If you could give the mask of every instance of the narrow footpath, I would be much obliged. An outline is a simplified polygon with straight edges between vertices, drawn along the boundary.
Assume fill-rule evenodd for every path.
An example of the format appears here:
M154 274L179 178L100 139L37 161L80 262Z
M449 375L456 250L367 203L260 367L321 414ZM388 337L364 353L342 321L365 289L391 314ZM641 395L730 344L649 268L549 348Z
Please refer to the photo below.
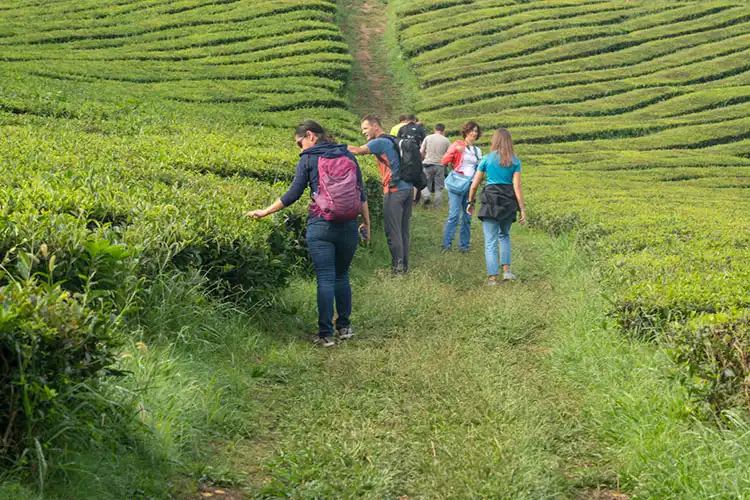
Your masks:
M284 382L264 392L269 416L268 431L241 446L245 461L254 455L253 495L304 498L628 498L616 490L608 463L597 459L581 425L579 393L554 368L549 332L561 326L559 318L581 317L596 313L578 294L595 286L593 277L568 243L522 229L514 234L514 269L520 280L492 288L484 286L485 273L480 227L474 224L470 254L440 254L440 230L446 213L418 211L413 222L413 266L408 276L393 278L384 267L388 250L381 238L370 248L360 250L353 266L356 338L326 351L312 349L301 339L285 348ZM296 281L282 300L314 324L315 282Z
M353 266L355 339L326 352L305 353L311 365L274 393L274 429L259 441L272 444L270 454L258 458L254 479L255 495L303 498L628 498L616 490L606 463L597 464L581 430L578 394L550 367L550 330L567 308L576 307L571 291L592 286L584 263L573 257L571 248L544 235L514 229L514 270L521 279L493 289L483 286L485 276L481 227L474 220L470 254L440 254L440 236L446 213L417 211L413 221L412 266L409 276L394 278L381 266L389 259L381 234L370 249L360 250ZM356 114L377 113L389 127L399 113L410 111L400 81L399 69L390 66L386 3L381 0L347 0L340 22L356 60L350 87L351 108ZM314 281L295 283L284 300L306 317L315 312Z
M703 498L714 493L720 483L730 498L742 489L743 454L737 454L737 438L725 438L690 419L685 392L669 377L670 363L654 346L627 342L609 323L596 272L571 240L513 226L513 269L519 280L486 288L481 226L473 220L471 252L441 254L440 243L446 212L417 209L412 222L412 264L407 276L392 277L387 267L389 256L384 236L378 232L372 244L358 250L352 269L355 338L328 350L313 349L308 342L315 325L315 281L298 278L278 298L278 317L262 320L262 341L253 347L257 361L242 368L255 376L245 414L255 415L249 435L225 444L215 459L242 476L243 492L257 498L370 498L374 499L445 498L574 499ZM394 67L393 41L389 41L387 5L381 0L341 0L338 18L357 61L350 86L350 105L356 114L377 113L390 125L398 113L410 111L404 67Z

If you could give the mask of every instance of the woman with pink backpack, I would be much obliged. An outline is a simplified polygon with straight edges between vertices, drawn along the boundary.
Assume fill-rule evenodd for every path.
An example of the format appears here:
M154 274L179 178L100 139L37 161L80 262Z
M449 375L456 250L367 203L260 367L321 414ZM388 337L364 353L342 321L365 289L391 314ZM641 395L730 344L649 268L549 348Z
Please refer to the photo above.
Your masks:
M308 208L307 243L317 280L318 334L314 343L323 347L335 346L335 339L344 340L354 336L350 321L352 306L352 295L349 277L349 268L358 245L359 232L363 233L365 241L370 239L370 216L364 189L362 174L357 162L344 144L334 144L321 125L312 120L305 120L295 130L295 139L301 151L292 185L282 197L265 209L247 212L249 217L262 218L294 203L301 197L305 189L310 186L312 200ZM365 222L358 229L357 218L361 214ZM334 303L338 314L334 330Z

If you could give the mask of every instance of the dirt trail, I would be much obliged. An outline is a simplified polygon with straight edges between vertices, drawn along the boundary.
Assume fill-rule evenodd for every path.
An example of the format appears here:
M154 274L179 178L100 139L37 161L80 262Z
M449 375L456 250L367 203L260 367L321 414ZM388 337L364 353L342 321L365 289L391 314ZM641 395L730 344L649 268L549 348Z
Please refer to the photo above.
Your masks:
M351 108L354 113L360 115L373 113L379 115L387 124L398 114L405 111L398 109L400 92L393 83L388 64L388 51L385 40L387 25L386 4L381 0L349 0L344 5L346 12L342 29L355 59L350 87L350 96Z

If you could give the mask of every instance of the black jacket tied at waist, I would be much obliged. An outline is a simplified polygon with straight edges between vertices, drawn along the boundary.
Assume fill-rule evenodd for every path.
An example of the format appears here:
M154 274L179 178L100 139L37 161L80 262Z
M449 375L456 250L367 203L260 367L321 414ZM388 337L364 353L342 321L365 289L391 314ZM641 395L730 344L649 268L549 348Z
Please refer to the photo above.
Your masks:
M500 221L510 220L514 222L516 219L516 213L519 209L513 185L509 184L490 184L485 187L480 196L481 206L478 213L478 218L481 220L490 219Z

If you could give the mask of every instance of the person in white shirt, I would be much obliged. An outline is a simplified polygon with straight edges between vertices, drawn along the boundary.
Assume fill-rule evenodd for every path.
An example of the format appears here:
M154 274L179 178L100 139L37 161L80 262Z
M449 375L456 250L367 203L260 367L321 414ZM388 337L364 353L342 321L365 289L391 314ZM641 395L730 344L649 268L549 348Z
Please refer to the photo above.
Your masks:
M471 215L467 213L465 209L468 204L469 189L478 164L482 157L481 149L474 145L481 135L481 129L475 121L469 121L462 126L462 138L451 144L441 161L442 165L451 164L456 179L461 179L461 189L457 191L452 188L451 178L446 182L449 196L449 215L445 225L442 245L443 251L451 251L460 217L459 244L459 250L463 253L468 252L470 241L470 229Z
M442 124L436 124L434 128L434 133L426 137L421 146L424 172L427 180L427 185L422 192L423 206L431 201L434 208L439 209L441 205L442 197L442 192L444 188L445 171L440 162L450 146L450 140L445 137L445 126Z

